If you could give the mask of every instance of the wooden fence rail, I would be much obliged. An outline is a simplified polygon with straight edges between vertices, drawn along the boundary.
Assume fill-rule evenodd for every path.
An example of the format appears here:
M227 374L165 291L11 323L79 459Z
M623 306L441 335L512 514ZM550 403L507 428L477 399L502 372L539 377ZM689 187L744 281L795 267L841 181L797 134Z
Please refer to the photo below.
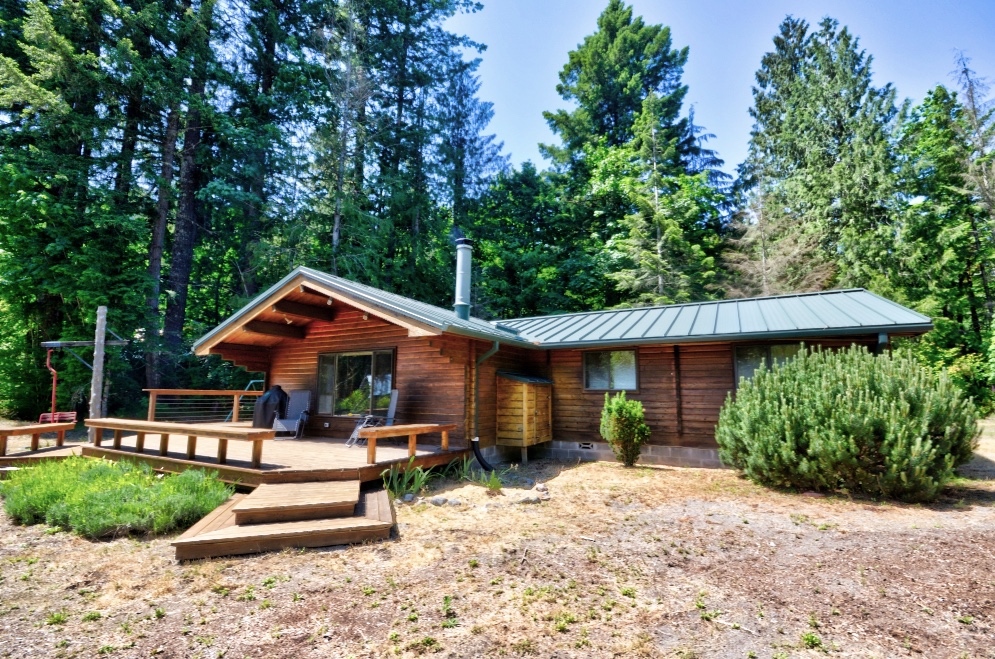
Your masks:
M218 403L217 399L230 398L232 402L230 406L230 419L215 419L218 420L229 420L233 422L238 422L240 417L240 409L242 398L246 396L257 397L262 395L265 391L247 390L212 390L190 389L144 389L149 395L147 421L155 421L157 406L160 401L160 396L165 396L181 398L186 397L191 398L196 397L201 400L206 398ZM204 421L208 421L213 419L198 419Z

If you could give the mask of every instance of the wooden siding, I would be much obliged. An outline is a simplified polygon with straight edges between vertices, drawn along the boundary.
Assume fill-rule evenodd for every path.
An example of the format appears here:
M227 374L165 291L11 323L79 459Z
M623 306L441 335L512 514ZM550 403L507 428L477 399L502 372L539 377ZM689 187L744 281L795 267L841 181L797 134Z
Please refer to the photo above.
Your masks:
M497 381L497 443L506 446L530 446L552 440L551 413L551 386L547 384L527 383L498 376Z
M627 397L643 402L647 423L651 429L650 444L695 447L715 447L714 432L719 412L729 393L735 389L735 347L787 343L783 341L773 342L755 341L737 344L721 343L642 346L616 349L631 349L637 351L638 390L629 392ZM601 410L604 403L605 391L585 391L583 385L583 350L552 350L548 353L549 365L546 375L553 380L553 419L554 439L568 441L602 441L599 431ZM806 342L828 348L844 347L855 344L873 347L877 342L877 336L857 336Z
M520 348L502 345L497 353L492 356L480 366L479 409L479 434L481 447L495 446L497 430L497 371L507 371L530 375L545 375L536 369L534 362L539 351L532 351ZM491 348L492 344L474 340L473 345L474 349L471 364L475 364L476 360ZM468 400L472 400L472 378L468 383L471 390ZM470 423L471 427L473 422L471 404L470 415Z
M338 304L334 322L313 321L308 326L305 340L285 342L271 349L270 385L279 384L286 390L307 389L316 392L317 384L318 356L325 353L395 349L394 386L399 391L396 415L398 423L454 423L459 427L450 435L454 445L464 445L466 438L466 387L468 351L468 341L459 337L448 336L430 337L409 337L406 329L371 316L365 321L361 311ZM308 434L335 436L348 436L355 425L355 419L314 414L309 423ZM330 424L329 428L322 427L325 422Z

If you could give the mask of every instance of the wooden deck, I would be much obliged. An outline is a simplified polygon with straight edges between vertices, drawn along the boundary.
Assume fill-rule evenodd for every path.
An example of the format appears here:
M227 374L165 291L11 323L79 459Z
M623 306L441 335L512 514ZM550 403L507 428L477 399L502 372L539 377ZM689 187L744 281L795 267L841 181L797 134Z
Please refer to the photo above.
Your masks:
M73 445L65 445L61 447L51 447L41 448L35 451L28 449L2 457L0 457L0 468L23 467L41 461L56 459L63 459L75 455L81 455L80 445L75 444Z
M187 459L188 444L186 435L169 435L166 455L160 456L157 448L143 447L141 452L136 450L137 435L122 436L119 449L102 446L83 445L81 454L91 457L101 457L112 460L129 459L144 462L160 471L177 472L192 468L216 470L223 481L254 487L266 483L273 483L357 480L367 482L380 480L382 472L394 465L404 468L409 463L407 441L392 445L382 440L377 445L377 463L368 465L366 446L345 447L345 439L320 438L286 439L267 441L260 469L251 468L251 445L241 442L229 443L226 464L217 464L217 440L204 433L197 442L195 460ZM445 464L469 455L469 449L441 450L440 446L416 445L414 466L426 468ZM214 426L222 429L232 424L203 424L207 428Z
M285 484L262 484L233 508L236 524L249 524L349 516L354 514L360 495L360 485L358 481L340 481Z
M394 514L387 492L383 489L361 493L354 514L350 516L286 522L241 525L236 523L235 508L249 498L238 494L204 518L173 542L177 560L187 560L219 556L259 553L293 547L321 547L388 539L394 522Z

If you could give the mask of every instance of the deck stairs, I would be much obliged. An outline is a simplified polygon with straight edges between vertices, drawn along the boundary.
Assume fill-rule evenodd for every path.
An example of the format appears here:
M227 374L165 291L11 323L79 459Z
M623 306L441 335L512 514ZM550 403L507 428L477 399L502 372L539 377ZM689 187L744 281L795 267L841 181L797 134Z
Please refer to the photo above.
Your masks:
M320 547L388 539L395 520L389 496L385 490L362 490L357 480L261 485L247 495L237 494L205 517L173 542L178 561L229 555L258 553L289 548Z

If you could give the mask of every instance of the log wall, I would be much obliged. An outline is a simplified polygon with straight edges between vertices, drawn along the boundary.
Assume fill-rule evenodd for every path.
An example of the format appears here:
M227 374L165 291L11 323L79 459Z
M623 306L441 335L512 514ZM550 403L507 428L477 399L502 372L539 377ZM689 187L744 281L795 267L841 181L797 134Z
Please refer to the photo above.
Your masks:
M389 349L395 349L394 386L399 391L396 418L398 423L456 423L459 429L450 434L451 442L459 446L466 442L467 405L466 388L469 340L451 336L425 337L409 337L407 330L372 316L364 321L360 310L339 307L334 322L314 321L308 325L306 338L300 341L286 342L271 349L270 385L278 384L286 390L307 389L316 392L317 384L318 358L320 354ZM355 419L313 414L309 423L308 434L347 437L355 425ZM327 421L329 428L322 427Z
M735 390L735 343L709 343L692 345L655 345L626 348L637 352L638 390L628 392L626 397L643 402L646 421L652 432L649 443L658 445L715 448L714 432L720 410L730 392ZM554 438L563 441L603 441L599 433L600 417L606 391L585 391L583 383L583 350L553 350L548 352L550 363L547 376L553 380L553 418ZM809 345L820 345L828 348L849 346L854 343L870 346L876 345L877 337L854 337L843 339L808 341ZM752 346L766 344L754 341L737 345Z

